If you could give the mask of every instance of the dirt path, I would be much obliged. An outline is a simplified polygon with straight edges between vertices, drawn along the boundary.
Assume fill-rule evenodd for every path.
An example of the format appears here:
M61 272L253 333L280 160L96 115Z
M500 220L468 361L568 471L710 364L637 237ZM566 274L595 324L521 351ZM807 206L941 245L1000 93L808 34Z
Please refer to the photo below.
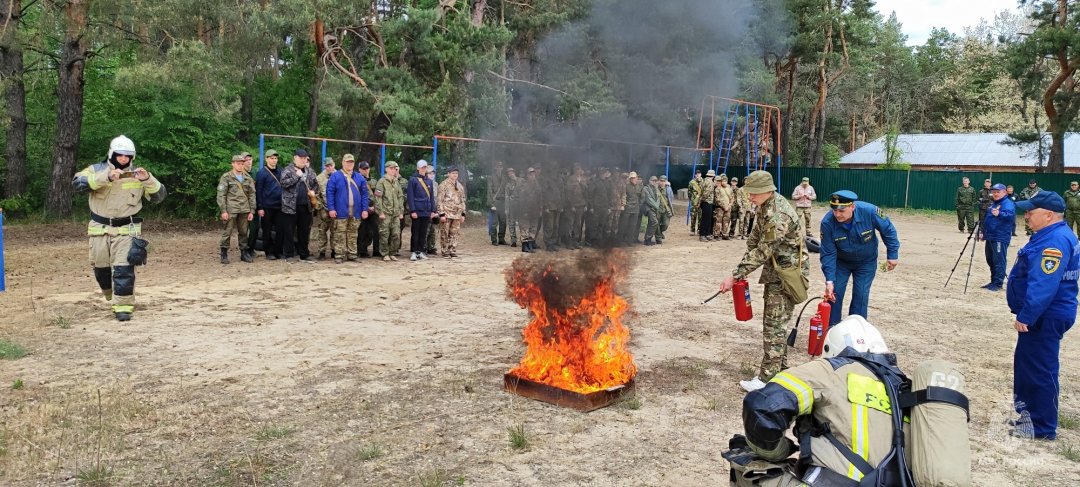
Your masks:
M82 485L104 476L110 485L531 485L650 486L725 485L728 473L719 452L740 428L741 380L752 374L760 358L760 317L748 323L735 322L729 297L699 306L743 253L744 241L699 243L677 222L664 246L636 249L625 293L633 302L632 347L639 369L637 399L587 415L514 396L501 390L502 374L520 359L525 312L506 299L503 271L520 252L487 244L484 228L468 226L460 259L389 263L371 260L353 264L216 263L217 232L196 227L159 224L151 227L152 261L137 274L137 315L128 325L114 321L94 287L80 225L6 228L9 291L0 295L0 338L18 343L31 352L25 358L0 362L0 485ZM962 294L967 257L947 290L941 288L965 240L946 217L896 215L902 243L900 268L876 278L869 319L882 329L906 371L930 356L956 360L966 372L973 412L971 425L976 485L1080 485L1080 455L1078 334L1068 334L1062 345L1061 407L1068 426L1053 445L1012 440L1001 423L1010 412L1014 333L1003 294L979 290L989 273L978 248L968 294ZM521 451L511 448L507 428L522 424L530 446ZM794 363L805 361L805 336L790 355ZM816 258L812 263L812 293L822 290ZM760 285L752 287L755 315L761 316ZM1027 239L1018 237L1009 260ZM21 378L23 389L9 387Z

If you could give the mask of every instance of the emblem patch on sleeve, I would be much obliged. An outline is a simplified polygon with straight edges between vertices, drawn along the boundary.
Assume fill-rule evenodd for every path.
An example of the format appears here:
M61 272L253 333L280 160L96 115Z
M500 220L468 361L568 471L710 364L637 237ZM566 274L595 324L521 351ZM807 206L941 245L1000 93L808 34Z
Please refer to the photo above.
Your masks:
M1053 274L1060 266L1060 258L1051 257L1044 254L1042 258L1040 267L1045 274Z
M1063 254L1059 249L1053 248L1048 248L1043 250L1043 257L1050 257L1059 259L1062 258Z

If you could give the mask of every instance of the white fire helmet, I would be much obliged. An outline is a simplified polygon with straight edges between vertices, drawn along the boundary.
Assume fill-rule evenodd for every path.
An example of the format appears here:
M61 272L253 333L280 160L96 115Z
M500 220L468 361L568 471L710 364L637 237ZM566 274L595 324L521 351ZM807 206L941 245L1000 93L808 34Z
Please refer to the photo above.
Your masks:
M120 135L112 140L110 144L109 151L107 159L111 160L114 154L126 155L134 158L136 153L134 144L132 140L124 135Z
M880 353L887 353L888 349L882 336L878 330L861 316L857 315L850 315L829 329L824 340L823 352L822 356L826 358L836 357L845 347L850 347L859 352Z

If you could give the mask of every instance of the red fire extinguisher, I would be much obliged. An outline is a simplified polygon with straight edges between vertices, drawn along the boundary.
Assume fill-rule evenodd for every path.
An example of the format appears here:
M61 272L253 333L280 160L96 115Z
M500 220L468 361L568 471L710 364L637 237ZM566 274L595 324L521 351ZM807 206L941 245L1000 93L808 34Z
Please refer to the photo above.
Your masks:
M821 356L824 343L824 337L828 330L831 311L831 304L826 300L822 299L817 308L817 313L810 319L810 330L808 338L808 354L813 357Z
M740 279L735 282L732 289L734 304L735 314L737 321L747 321L752 319L753 315L749 285L745 279Z

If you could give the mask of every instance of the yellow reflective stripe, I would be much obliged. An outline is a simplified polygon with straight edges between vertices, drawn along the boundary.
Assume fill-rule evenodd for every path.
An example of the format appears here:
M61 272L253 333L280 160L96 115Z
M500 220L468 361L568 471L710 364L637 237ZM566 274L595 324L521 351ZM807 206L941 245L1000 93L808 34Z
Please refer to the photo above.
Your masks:
M101 236L111 234L108 230L110 228L116 228L116 235L126 236L131 235L137 235L141 234L141 223L116 227L108 227L91 221L88 226L88 236Z
M146 189L146 193L151 194L153 194L157 192L161 189L161 184L160 182L155 180L153 186L150 187Z
M802 380L786 372L780 372L773 377L769 382L778 384L793 393L797 398L799 411L799 415L809 414L813 405L813 389Z
M869 419L868 408L860 404L852 403L852 409L851 422L852 426L851 439L851 450L857 455L868 461L869 449ZM857 481L862 480L863 474L856 468L854 464L849 463L848 473L848 477Z
M88 227L88 235L92 236L96 236L105 235L106 233L105 227L94 225L92 222Z
M121 312L132 313L134 310L134 305L113 305L112 308L113 312Z
M143 186L141 182L135 181L124 181L121 187L126 190L129 189L139 189Z

